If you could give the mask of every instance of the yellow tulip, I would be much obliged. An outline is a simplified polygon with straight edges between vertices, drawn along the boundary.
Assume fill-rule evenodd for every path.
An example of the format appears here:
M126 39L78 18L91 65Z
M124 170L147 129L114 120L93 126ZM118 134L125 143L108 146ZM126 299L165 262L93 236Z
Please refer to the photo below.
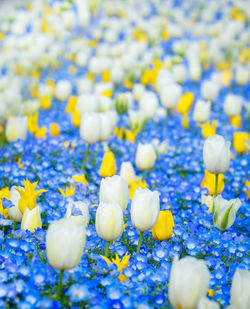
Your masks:
M200 184L201 188L206 188L209 190L208 194L211 195L215 194L215 181L216 179L214 174L210 173L206 170L205 171L205 177ZM223 174L219 174L218 179L217 194L219 194L223 191L224 187L224 176Z
M233 147L237 153L243 153L247 151L246 141L250 138L250 134L246 132L235 132L233 136Z
M115 158L113 152L109 151L104 154L100 170L99 171L99 175L102 177L110 177L115 175L116 173L116 167Z
M200 125L200 126L202 130L202 134L205 139L209 138L208 137L216 135L216 121L213 121L211 125L210 124L208 120L204 125Z
M177 110L180 114L184 115L188 113L188 112L192 106L194 99L194 94L191 92L186 92L179 100L179 102L177 106Z
M237 115L230 118L230 124L235 127L240 128L241 126L241 115Z
M42 227L42 223L40 213L39 207L36 207L31 210L27 207L26 207L24 211L21 223L21 229L24 230L30 230L28 231L33 232L36 230L34 229L40 228Z
M50 133L53 137L57 137L58 136L60 132L60 128L58 124L54 123L53 122L50 126Z
M155 240L159 240L161 241L166 240L172 237L174 224L174 220L171 212L167 210L163 210L165 211L160 211L158 219L155 225L152 230L152 234Z

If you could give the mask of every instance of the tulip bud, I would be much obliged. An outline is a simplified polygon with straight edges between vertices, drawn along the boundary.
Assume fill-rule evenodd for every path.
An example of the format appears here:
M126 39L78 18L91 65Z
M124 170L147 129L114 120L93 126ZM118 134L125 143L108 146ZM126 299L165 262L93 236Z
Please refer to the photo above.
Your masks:
M37 206L30 210L27 206L25 209L22 218L21 225L21 229L24 230L30 230L28 231L33 232L36 230L34 229L40 228L42 227L42 223L40 214L40 210L38 206Z
M131 163L132 162L123 162L121 166L120 173L120 175L127 183L129 185L135 181L136 181L136 177L134 169Z
M221 195L218 195L214 200L214 205L215 209L213 218L214 224L218 229L222 231L231 227L233 224L236 218L236 213L241 205L241 201L238 199L233 199L228 201L224 199L223 199Z
M66 100L69 96L70 95L72 86L71 85L69 81L65 80L61 80L56 84L55 91L55 96L57 100L62 101Z
M231 304L233 308L238 309L248 309L250 305L250 293L249 295L250 287L250 272L249 270L245 270L237 269L233 277L230 295L231 295Z
M199 302L198 305L197 309L220 309L220 307L218 303L213 301L211 301L207 298L206 297L202 297Z
M8 209L8 214L11 220L18 222L21 222L23 216L20 210L19 209L19 201L21 197L19 192L16 189L16 187L12 187L10 193L9 199L14 205L14 206ZM18 187L19 189L23 189L22 187Z
M156 191L151 191L148 189L142 189L138 187L135 192L133 198L131 206L131 219L134 227L142 232L147 231L153 228L157 221L159 214L160 206L159 193Z
M152 119L155 114L159 103L157 97L155 93L151 91L145 91L142 95L139 102L140 110L142 110L145 114L146 117L150 119L151 117Z
M140 131L143 127L146 121L146 117L144 112L140 110L136 111L132 110L129 110L129 125L132 131L138 130Z
M85 232L84 228L79 226L70 218L64 218L57 221L52 222L49 226L46 237L46 246L47 254L49 262L54 268L62 270L71 269L78 265L82 255L85 244Z
M205 141L203 149L203 158L205 165L206 168L210 173L215 174L224 173L228 170L230 162L230 142L225 141L223 137L219 135L215 135L210 137Z
M227 116L231 117L236 116L241 114L242 104L242 98L239 96L232 94L228 94L226 97L224 105L224 110L227 115Z
M100 187L99 195L100 203L105 203L118 204L121 208L124 213L128 203L129 195L128 186L126 182L122 177L118 175L114 175L114 176L102 179Z
M89 221L89 213L88 206L86 203L79 201L75 202L72 202L67 205L67 209L66 213L65 218L71 218L77 225L86 227L88 225Z
M21 139L26 140L27 134L27 126L28 118L26 117L12 116L8 118L6 128L6 137L9 142L14 141L18 139Z
M123 229L123 215L121 207L117 204L111 204L101 203L101 205L100 203L96 212L95 224L96 230L99 236L103 239L107 241L113 241L117 239L122 235Z
M100 115L96 113L86 113L82 116L81 120L80 129L80 135L81 137L86 143L91 144L95 143L95 142L99 141L101 133L101 122Z
M129 104L129 102L127 96L123 95L124 94L121 94L117 95L117 96L115 100L115 106L116 110L119 114L123 114L127 112Z
M206 295L208 289L209 281L209 271L206 265L204 260L199 260L193 257L187 256L179 260L175 256L172 266L170 275L169 288L169 296L170 302L175 309L196 309L196 308L201 297Z
M211 104L210 102L206 102L201 100L198 100L196 104L195 103L193 118L194 116L194 120L199 123L206 122L208 119L209 121L210 114Z
M153 167L156 159L156 154L154 148L152 144L143 144L139 143L136 153L136 161L135 163L138 169L139 168L141 170L147 170Z
M162 241L171 238L173 233L174 221L173 217L170 211L166 210L159 212L159 216L157 221L153 228L152 233L154 239Z
M171 84L164 86L164 88L162 90L160 95L162 104L166 107L166 108L171 109L175 108L177 106L182 93L182 88L180 85L176 84Z

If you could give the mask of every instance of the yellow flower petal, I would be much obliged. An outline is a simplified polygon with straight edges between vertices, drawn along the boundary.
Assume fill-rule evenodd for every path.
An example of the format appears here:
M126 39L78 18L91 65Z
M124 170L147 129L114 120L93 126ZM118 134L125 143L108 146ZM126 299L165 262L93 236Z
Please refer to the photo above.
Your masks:
M102 177L110 177L115 175L116 173L116 167L115 158L113 152L109 151L104 154L101 166L99 171L99 175Z

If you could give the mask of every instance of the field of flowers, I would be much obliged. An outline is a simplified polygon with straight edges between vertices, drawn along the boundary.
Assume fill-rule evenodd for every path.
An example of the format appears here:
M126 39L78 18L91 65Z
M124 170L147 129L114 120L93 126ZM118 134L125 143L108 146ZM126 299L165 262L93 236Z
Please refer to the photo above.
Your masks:
M250 231L250 26L249 2L242 0L181 1L175 0L66 0L8 1L0 2L0 308L101 308L250 309L249 237Z

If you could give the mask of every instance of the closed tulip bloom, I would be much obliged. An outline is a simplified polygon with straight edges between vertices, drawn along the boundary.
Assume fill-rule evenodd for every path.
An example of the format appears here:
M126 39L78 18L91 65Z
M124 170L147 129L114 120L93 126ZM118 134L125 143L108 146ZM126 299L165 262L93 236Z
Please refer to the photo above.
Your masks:
M156 112L158 105L159 104L158 99L154 92L149 91L145 91L142 95L139 102L140 110L142 110L147 118L153 118Z
M215 135L208 138L205 142L203 149L203 158L205 165L206 168L210 173L215 174L224 173L228 170L230 162L230 142L225 141L223 137L219 135Z
M122 235L124 222L123 221L123 213L121 208L118 204L114 204L100 203L96 212L95 223L96 230L99 236L103 239L109 242L109 241L113 241L117 239Z
M249 309L250 307L250 292L249 294L250 288L250 272L249 270L245 270L237 269L233 277L230 295L231 295L231 305L236 309Z
M136 175L133 167L131 163L132 162L123 162L121 166L120 173L121 176L127 183L129 185L135 181L136 181Z
M96 96L92 94L81 94L77 99L77 103L76 107L78 111L82 116L83 113L90 112L97 112L98 110L98 103L97 96Z
M236 116L241 114L242 104L242 98L239 96L232 94L228 94L225 100L224 106L224 110L227 115L227 116L231 117Z
M240 85L246 85L248 83L249 77L249 72L247 67L245 68L244 68L240 66L238 66L236 70L235 77L236 82Z
M166 240L172 237L174 224L174 220L172 215L170 211L166 210L162 211L160 211L158 219L152 231L153 238L156 240L160 240L161 241Z
M247 141L249 141L250 139L250 134L246 132L235 132L233 136L233 147L235 150L237 152L242 154L248 150L247 145Z
M173 69L172 68L174 78L177 83L181 83L185 81L186 77L186 67L182 64L178 64L174 66Z
M194 116L194 120L199 123L203 123L209 120L211 107L211 103L207 101L198 100L196 104L195 103L193 118Z
M219 85L215 82L211 80L207 80L209 81L204 81L201 86L201 91L202 95L205 100L211 101L213 102L217 98L219 91Z
M229 201L224 199L221 195L218 195L214 200L214 205L215 209L213 218L214 224L218 229L222 231L231 227L233 224L236 218L236 213L240 207L241 206L241 202L238 198L236 199L229 200Z
M27 126L28 120L26 116L24 117L16 116L12 116L8 118L6 128L6 137L9 142L16 141L14 140L21 139L26 140L27 134Z
M99 196L100 203L105 203L118 204L121 208L124 213L128 203L129 195L128 186L126 182L122 177L118 175L114 175L114 176L102 179L100 187Z
M27 206L25 209L22 217L21 224L21 229L24 230L30 230L28 231L33 232L36 230L34 229L40 228L42 227L42 223L41 219L40 210L38 206L37 206L30 210Z
M180 85L176 84L171 84L164 86L164 88L162 90L160 95L162 104L166 107L166 108L171 109L175 108L177 106L182 93L182 88Z
M57 269L64 270L71 269L78 265L82 255L85 244L85 231L82 226L78 226L71 218L64 218L57 221L52 222L49 226L46 237L46 249L49 262L53 267Z
M154 148L152 144L143 144L139 143L136 153L136 161L135 163L138 169L139 168L141 170L147 170L153 167L156 159L156 154Z
M212 301L205 297L202 297L199 302L198 305L197 309L220 309L220 307L218 303L214 301Z
M67 209L66 213L65 218L71 218L74 222L80 226L87 226L89 222L89 213L88 206L86 203L79 201L75 202L72 202L67 205Z
M111 135L113 130L112 121L111 121L109 113L101 113L100 115L101 123L100 140L100 141L104 141L108 140Z
M21 222L23 216L20 210L19 209L19 201L21 197L19 192L16 189L16 187L12 187L10 193L9 199L14 205L14 206L8 209L8 214L11 220L18 222ZM18 187L19 189L23 189L22 187Z
M142 189L138 187L135 192L133 198L131 206L131 219L133 224L135 228L143 232L147 231L153 228L157 221L159 214L160 206L159 193L156 191L151 191L148 189Z
M189 65L189 71L190 79L193 81L198 81L200 79L202 71L202 68L200 64L198 63L192 63L192 61Z
M170 302L175 309L196 309L196 308L201 297L205 296L207 292L209 283L209 271L204 260L199 260L193 257L187 256L179 260L175 257L174 261L173 261L170 275L169 288L169 296Z
M65 101L70 95L72 86L71 85L69 81L65 80L61 80L56 84L55 91L55 96L57 100L61 101Z
M99 141L101 133L101 119L99 114L97 113L87 113L83 115L81 119L80 130L80 135L83 140L84 141L89 144L92 144L98 141Z

